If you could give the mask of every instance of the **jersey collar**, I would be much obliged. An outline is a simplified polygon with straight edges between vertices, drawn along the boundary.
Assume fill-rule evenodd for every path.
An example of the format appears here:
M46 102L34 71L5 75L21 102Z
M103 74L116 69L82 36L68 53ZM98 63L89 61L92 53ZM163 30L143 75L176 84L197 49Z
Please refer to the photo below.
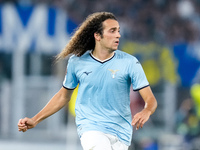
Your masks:
M100 60L94 56L93 55L91 50L90 52L90 56L95 60L103 64L104 63L110 60L115 56L115 51L113 55L114 56L112 56L109 58L102 61L103 60Z

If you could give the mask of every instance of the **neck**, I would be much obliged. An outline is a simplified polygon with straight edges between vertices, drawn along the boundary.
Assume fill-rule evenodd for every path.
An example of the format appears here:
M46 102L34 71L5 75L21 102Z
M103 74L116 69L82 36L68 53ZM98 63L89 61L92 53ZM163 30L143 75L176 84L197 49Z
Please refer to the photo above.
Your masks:
M112 57L113 57L113 56L115 52L116 51L107 51L109 50L101 51L93 50L92 53L92 55L96 58L101 61L104 61Z

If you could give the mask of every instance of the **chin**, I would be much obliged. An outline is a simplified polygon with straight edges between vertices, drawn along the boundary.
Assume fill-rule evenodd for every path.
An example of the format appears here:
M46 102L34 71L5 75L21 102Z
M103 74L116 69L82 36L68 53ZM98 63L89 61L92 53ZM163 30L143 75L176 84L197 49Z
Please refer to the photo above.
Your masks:
M113 47L112 51L113 50L114 51L118 49L118 47Z
M117 50L118 49L112 49L109 51L113 52Z

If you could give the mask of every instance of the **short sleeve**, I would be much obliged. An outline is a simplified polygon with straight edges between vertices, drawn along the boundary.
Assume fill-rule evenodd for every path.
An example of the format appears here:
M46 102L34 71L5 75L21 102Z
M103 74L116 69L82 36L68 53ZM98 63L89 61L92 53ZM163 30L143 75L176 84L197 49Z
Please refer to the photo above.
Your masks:
M145 87L149 86L149 83L147 79L144 71L142 67L142 66L138 60L134 57L135 58L131 61L129 69L130 70L130 74L131 82L133 86L133 90L136 91L137 91Z
M67 65L66 73L63 83L63 87L69 89L75 89L78 84L78 83L75 72L75 66L73 62L74 62L73 59L73 57L70 57L70 58Z

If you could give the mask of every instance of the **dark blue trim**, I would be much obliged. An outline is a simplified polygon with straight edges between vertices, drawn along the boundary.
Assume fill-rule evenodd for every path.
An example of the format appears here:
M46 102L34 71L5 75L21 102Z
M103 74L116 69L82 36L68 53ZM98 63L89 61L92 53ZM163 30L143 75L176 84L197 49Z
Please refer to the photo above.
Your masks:
M147 85L143 87L138 89L132 91L138 91L149 86L150 85Z
M94 58L91 54L90 52L90 56L96 61L103 64L104 63L109 61L115 56L115 52L114 54L111 58L107 60L102 62Z
M68 88L63 85L64 88L68 90L73 90L77 87L70 89L72 88Z

